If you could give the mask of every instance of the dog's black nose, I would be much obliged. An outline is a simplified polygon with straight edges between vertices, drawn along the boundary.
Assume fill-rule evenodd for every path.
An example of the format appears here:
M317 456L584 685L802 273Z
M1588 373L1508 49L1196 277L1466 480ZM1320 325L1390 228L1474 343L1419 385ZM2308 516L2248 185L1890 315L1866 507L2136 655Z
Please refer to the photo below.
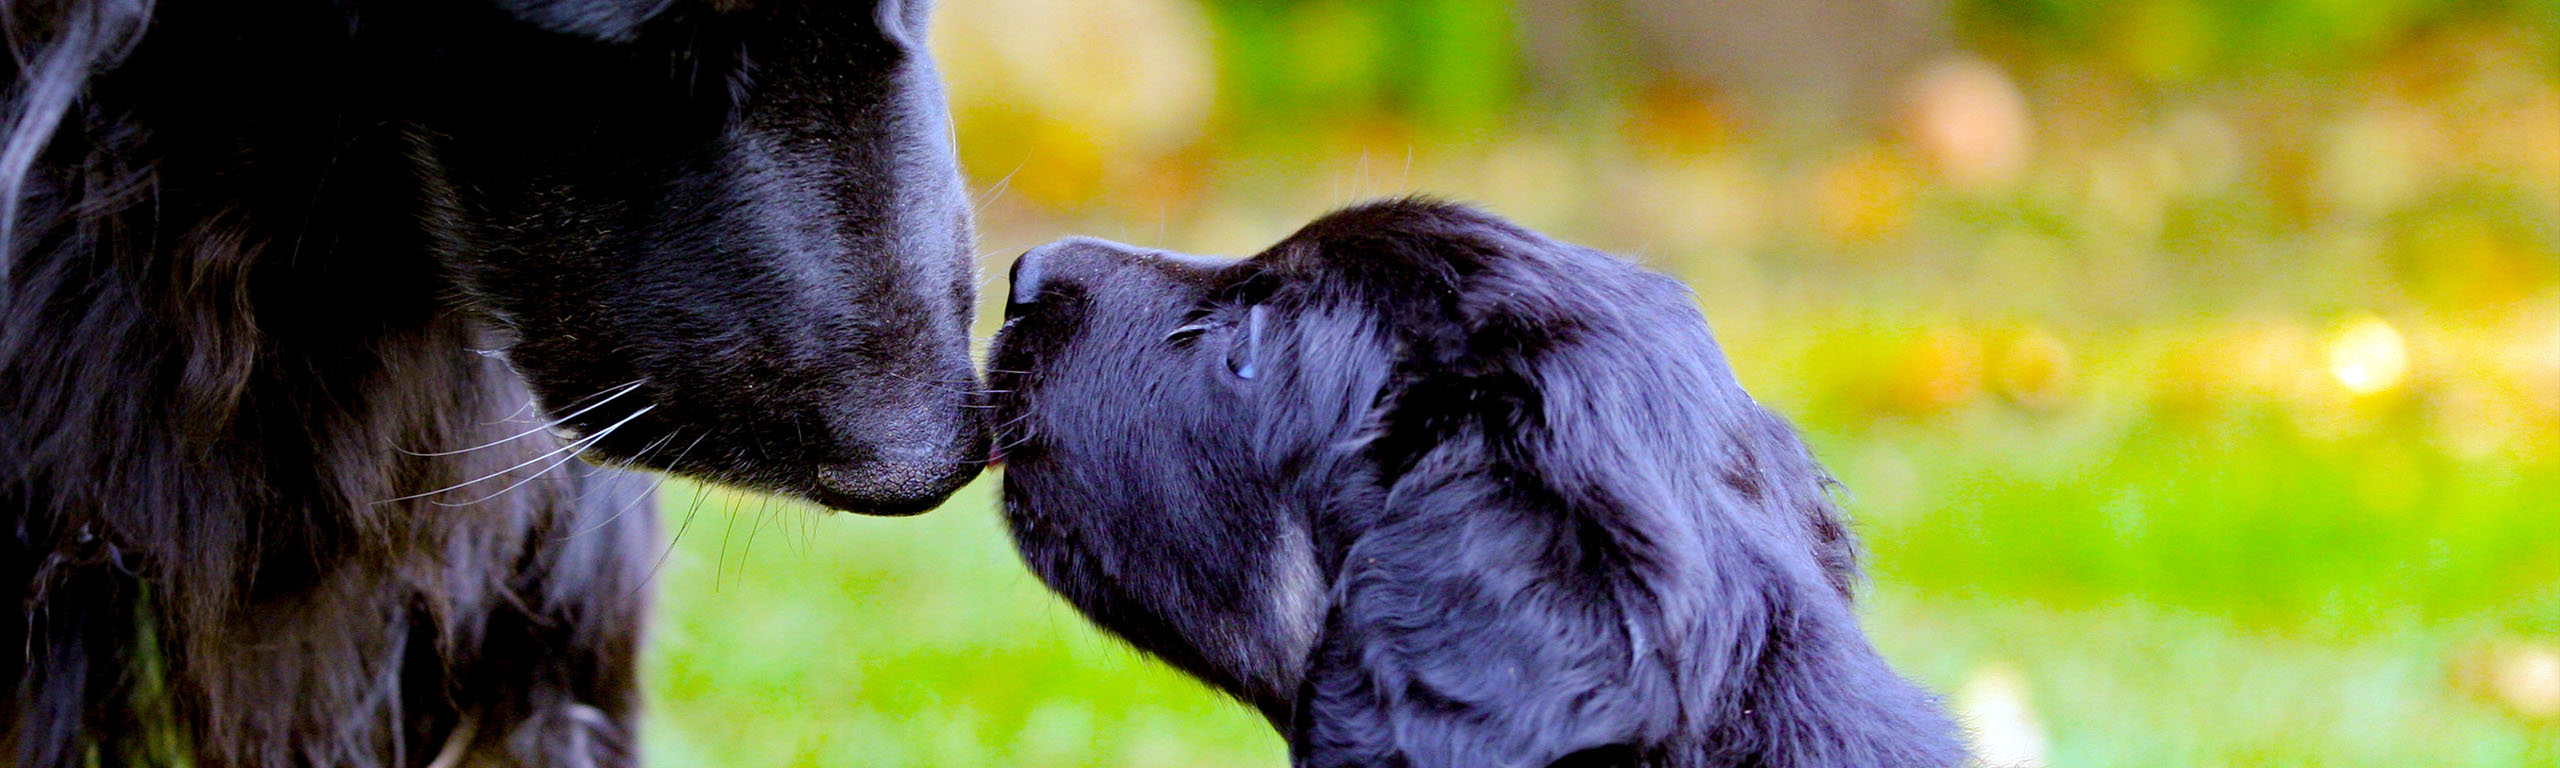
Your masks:
M859 461L822 465L816 470L817 500L832 508L877 516L904 516L929 510L975 475L983 464L986 451L982 443L961 450L939 451L904 447L883 449Z
M1050 249L1044 246L1024 253L1013 263L1008 276L1010 291L1008 298L1008 309L1029 305L1037 299L1044 270L1045 253Z

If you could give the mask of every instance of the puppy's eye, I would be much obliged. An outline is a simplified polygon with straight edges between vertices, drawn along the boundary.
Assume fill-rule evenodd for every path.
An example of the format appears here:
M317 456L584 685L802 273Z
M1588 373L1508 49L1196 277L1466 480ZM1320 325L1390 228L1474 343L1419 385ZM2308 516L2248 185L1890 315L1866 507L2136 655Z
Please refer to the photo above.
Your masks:
M1261 342L1266 321L1265 307L1256 305L1247 310L1242 330L1230 346L1227 357L1227 367L1234 376L1241 379L1254 379L1258 375Z
M1168 342L1186 342L1210 330L1220 327L1223 324L1202 320L1195 320L1172 329L1164 339Z

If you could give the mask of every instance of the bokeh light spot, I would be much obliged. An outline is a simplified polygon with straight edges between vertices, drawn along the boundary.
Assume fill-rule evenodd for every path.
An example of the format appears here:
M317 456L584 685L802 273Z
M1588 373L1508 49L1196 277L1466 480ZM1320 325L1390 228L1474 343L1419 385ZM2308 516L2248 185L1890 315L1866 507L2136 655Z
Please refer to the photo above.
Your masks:
M1974 671L1955 698L1959 717L1970 726L1967 734L1971 749L1982 765L2037 768L2046 764L2047 738L2034 712L2026 680L2020 673L2005 664L1994 663Z
M2406 377L2408 365L2406 346L2402 336L2392 325L2378 317L2367 316L2349 323L2332 338L2327 348L2330 374L2340 385L2356 395L2373 395L2395 389Z

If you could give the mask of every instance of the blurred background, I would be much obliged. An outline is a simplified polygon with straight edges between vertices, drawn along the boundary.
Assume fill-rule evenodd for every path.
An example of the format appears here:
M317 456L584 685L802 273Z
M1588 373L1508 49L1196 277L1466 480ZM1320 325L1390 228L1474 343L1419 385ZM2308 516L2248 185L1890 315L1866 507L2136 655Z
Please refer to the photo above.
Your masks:
M936 37L980 211L987 274L1030 246L1073 231L1198 252L1248 255L1331 206L1415 190L1479 203L1558 236L1631 256L1689 281L1751 391L1800 423L1838 476L1871 556L1866 626L1902 670L1946 694L1992 763L2058 766L2548 766L2560 764L2560 3L2553 0L1516 0L941 0ZM661 766L1284 766L1285 748L1255 716L1096 633L1023 571L1002 538L989 477L936 513L912 520L853 519L677 483L663 492L671 534L649 736Z

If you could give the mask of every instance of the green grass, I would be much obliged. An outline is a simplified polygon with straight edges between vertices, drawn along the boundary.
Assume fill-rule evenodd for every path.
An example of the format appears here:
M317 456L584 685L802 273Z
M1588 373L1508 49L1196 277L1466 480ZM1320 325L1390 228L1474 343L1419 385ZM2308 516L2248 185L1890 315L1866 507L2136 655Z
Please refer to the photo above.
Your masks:
M2504 638L2560 636L2560 474L2547 460L2458 461L2411 447L2408 435L2388 431L2339 440L2307 439L2270 420L2239 414L2208 424L2148 419L2109 439L2081 444L2041 442L2000 430L1872 436L1853 449L1919 456L1920 486L1901 509L1865 509L1878 593L1871 603L1870 633L1909 672L1949 691L1987 664L2014 668L2027 680L2057 766L2542 766L2560 764L2560 724L2509 712L2495 697L2456 683L2469 650ZM1876 465L1840 466L1853 489Z
M2194 419L2147 413L2077 419L1981 412L1854 426L1816 421L1815 445L1851 489L1877 583L1866 603L1872 637L1908 674L1952 696L1985 668L2008 668L2023 678L2055 766L2542 766L2560 763L2560 724L2521 715L2457 681L2465 649L2511 637L2560 637L2560 466L2532 457L2451 460L2388 428L2360 436L2309 438L2278 420L2241 410ZM1096 633L1018 566L993 509L991 476L921 519L860 519L715 492L706 494L663 570L662 622L652 657L650 747L659 766L1283 766L1283 745L1253 714ZM697 490L673 486L665 493L670 531L685 521Z
M693 521L658 576L664 588L659 629L649 670L654 701L647 743L658 766L1187 766L1284 764L1284 749L1258 716L1096 632L1023 570L1009 548L994 509L992 476L964 490L946 507L919 518L879 519L815 513L804 507L710 491L695 509L696 488L671 485L663 494L670 531L694 508Z

